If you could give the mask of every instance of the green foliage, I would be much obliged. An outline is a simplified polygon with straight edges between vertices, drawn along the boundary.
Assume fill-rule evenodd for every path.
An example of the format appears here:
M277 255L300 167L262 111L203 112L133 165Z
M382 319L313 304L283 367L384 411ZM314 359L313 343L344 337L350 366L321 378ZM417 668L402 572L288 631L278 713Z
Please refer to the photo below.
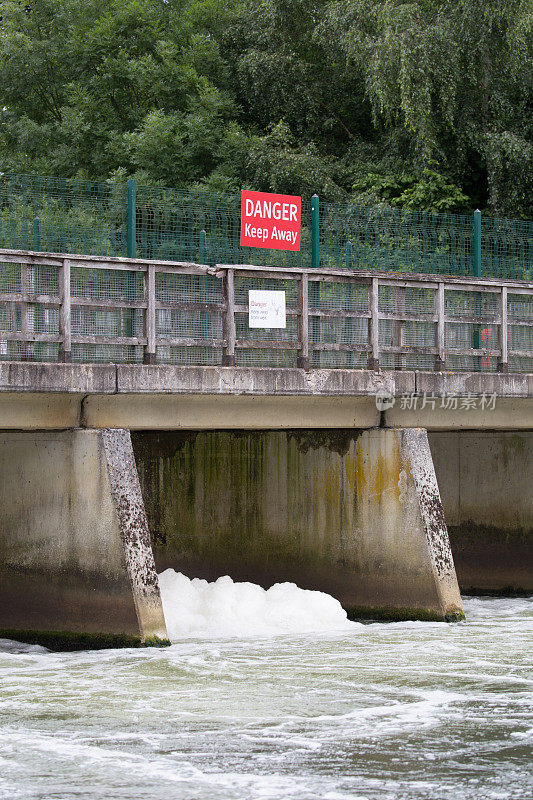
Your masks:
M234 191L242 186L307 195L317 192L326 200L354 198L360 202L417 210L454 211L479 207L501 216L532 216L533 136L532 23L531 0L329 0L30 0L0 0L0 170L13 173L34 173L82 178L136 176L145 183L183 187L202 186L217 191Z

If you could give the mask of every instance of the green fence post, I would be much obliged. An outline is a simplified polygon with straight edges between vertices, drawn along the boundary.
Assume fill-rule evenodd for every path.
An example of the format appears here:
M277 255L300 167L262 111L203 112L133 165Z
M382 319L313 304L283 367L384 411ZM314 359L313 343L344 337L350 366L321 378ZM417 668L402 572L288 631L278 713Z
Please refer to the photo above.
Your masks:
M479 209L474 212L474 235L473 239L474 253L473 265L474 271L473 273L475 277L481 277L481 213Z
M128 179L127 186L127 257L132 258L136 258L136 203L137 187L135 179ZM134 309L130 308L125 310L124 318L125 328L125 333L127 337L132 337L134 330ZM135 273L130 271L127 275L127 283L129 299L133 300L135 292Z
M481 213L479 209L474 211L473 219L473 275L478 278L481 277ZM480 329L477 325L473 327L473 334L472 341L474 349L480 349ZM475 316L481 317L481 294L475 293ZM478 357L475 362L480 369L482 365L482 359Z
M319 243L319 198L317 194L314 194L311 199L311 268L318 269L320 264ZM308 297L309 307L316 307L320 305L320 282L314 281L309 281ZM320 320L315 316L309 316L309 334L313 337L319 335L318 328Z
M202 265L206 263L207 244L206 239L206 233L205 229L200 230L199 245L199 261Z
M41 251L41 223L40 218L36 217L33 221L33 251Z
M346 250L345 263L346 269L351 269L352 267L352 245L351 241L348 240L346 244Z
M136 258L136 190L137 188L135 179L129 179L127 183L127 257Z
M318 269L320 264L319 245L319 198L317 194L314 194L311 199L311 240L312 250L311 265L313 269Z

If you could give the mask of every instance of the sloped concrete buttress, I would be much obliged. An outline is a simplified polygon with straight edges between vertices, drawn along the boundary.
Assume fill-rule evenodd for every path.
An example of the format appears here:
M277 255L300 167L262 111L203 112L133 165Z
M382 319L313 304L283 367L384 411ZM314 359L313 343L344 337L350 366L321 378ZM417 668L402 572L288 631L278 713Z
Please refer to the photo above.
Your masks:
M122 429L104 429L101 434L108 471L109 484L118 518L121 539L123 544L126 567L131 585L140 630L143 638L153 637L166 638L166 628L145 510L129 431Z
M444 514L425 429L377 429L363 432L357 442L357 471L358 525L361 537L361 570L369 576L374 569L374 591L370 590L370 598L375 604L381 598L395 606L403 603L406 611L418 609L428 615L449 619L462 618L463 611Z
M95 637L91 642L97 642L100 635L131 640L166 639L166 630L147 524L129 432L124 430L74 430L67 431L0 431L0 630L20 633L20 639L30 632L44 637L61 634L75 641L77 635Z

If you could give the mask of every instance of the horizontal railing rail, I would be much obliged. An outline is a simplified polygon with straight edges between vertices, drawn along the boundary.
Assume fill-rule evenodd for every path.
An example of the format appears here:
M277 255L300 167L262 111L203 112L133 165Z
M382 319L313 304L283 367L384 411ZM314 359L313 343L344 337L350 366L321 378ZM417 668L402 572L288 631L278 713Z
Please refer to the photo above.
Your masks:
M429 275L401 275L383 272L241 264L207 264L14 250L0 250L0 360L156 363L279 366L310 368L342 368L510 371L533 372L533 282ZM248 327L248 291L252 289L283 289L286 296L286 328L258 329Z

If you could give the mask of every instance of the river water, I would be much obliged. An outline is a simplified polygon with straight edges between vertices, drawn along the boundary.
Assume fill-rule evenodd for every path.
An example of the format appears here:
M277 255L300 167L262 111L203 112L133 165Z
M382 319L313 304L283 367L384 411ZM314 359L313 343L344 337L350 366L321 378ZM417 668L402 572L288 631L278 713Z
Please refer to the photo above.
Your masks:
M203 800L214 799L375 800L525 800L532 797L531 746L533 738L532 657L533 599L464 599L467 622L449 625L437 623L346 624L342 617L325 630L227 637L247 604L242 596L226 603L218 631L211 626L208 635L178 639L171 648L68 653L51 653L38 647L0 641L0 798L35 800ZM204 617L217 613L216 596L208 610L205 585L200 593ZM267 630L275 629L270 601L261 601ZM273 598L285 615L295 597Z

